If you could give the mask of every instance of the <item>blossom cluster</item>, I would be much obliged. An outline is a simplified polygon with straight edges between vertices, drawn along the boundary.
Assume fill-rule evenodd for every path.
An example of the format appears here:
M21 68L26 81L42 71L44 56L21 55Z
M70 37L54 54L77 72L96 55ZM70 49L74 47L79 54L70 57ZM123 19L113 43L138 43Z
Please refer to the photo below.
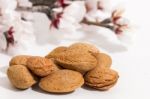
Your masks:
M30 46L32 42L35 42L37 35L34 31L35 30L32 25L36 18L33 18L34 14L32 14L36 11L37 12L42 12L42 10L46 11L45 16L46 14L49 18L49 28L47 28L49 33L42 33L40 37L40 41L44 36L48 39L71 39L79 41L80 40L99 42L105 42L106 44L105 40L114 38L114 42L116 41L120 43L118 44L123 44L122 41L126 41L129 43L130 40L132 35L131 33L127 33L130 28L130 25L128 20L123 16L123 12L125 12L120 8L115 8L109 0L55 0L54 4L50 4L53 6L48 6L49 4L45 5L41 3L36 5L31 3L35 0L0 0L0 51L10 52L13 50L12 49L16 52L17 49L22 48L28 48L29 44ZM47 27L46 24L40 25L39 23L40 26ZM99 39L104 36L107 39ZM111 43L113 46L112 41L106 41ZM48 20L43 17L42 21L43 20ZM110 33L106 33L102 30L104 30ZM108 36L105 35L108 34Z
M32 22L27 20L22 20L25 15L27 16L30 15L26 12L20 12L16 11L17 6L32 6L32 2L31 4L28 0L0 0L0 51L2 51L7 52L11 54L11 53L18 52L19 50L19 48L24 48L22 47L23 45L25 49L28 46L29 42L33 42L30 40L34 40Z

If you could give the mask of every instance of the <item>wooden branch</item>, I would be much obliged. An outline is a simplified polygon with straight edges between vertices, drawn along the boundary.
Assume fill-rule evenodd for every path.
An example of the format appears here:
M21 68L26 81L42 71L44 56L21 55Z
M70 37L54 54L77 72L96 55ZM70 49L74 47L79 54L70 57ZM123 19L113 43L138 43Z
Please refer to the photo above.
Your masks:
M19 11L23 11L36 12L46 12L44 11L49 9L49 6L33 6L32 8L26 7L17 7L16 10Z
M30 0L28 1L32 2L33 6L41 5L52 6L53 6L56 1L59 1L57 0ZM83 0L69 0L72 1L85 1Z
M83 23L89 25L93 25L107 28L113 31L114 31L114 27L115 26L111 25L111 21L108 21L109 20L111 19L107 19L107 21L106 20L105 20L101 22L95 22L89 21L85 19L80 23Z
M32 8L24 7L17 7L16 10L18 11L22 11L35 12L40 12L44 13L49 17L47 18L52 19L52 15L51 17L52 13L53 13L51 8L48 7L50 6L46 6L45 5L41 6L33 6Z
M52 9L56 7L55 5L54 5L56 1L59 1L57 0L30 0L28 1L32 2L33 5L32 8L25 7L21 7L19 6L15 9L18 11L22 11L37 12L41 12L46 14L49 18L50 19L53 17L51 16L53 12ZM77 0L70 0L73 1L79 1Z
M54 5L54 3L58 0L30 0L28 1L32 2L33 6L41 5L45 5L50 6Z

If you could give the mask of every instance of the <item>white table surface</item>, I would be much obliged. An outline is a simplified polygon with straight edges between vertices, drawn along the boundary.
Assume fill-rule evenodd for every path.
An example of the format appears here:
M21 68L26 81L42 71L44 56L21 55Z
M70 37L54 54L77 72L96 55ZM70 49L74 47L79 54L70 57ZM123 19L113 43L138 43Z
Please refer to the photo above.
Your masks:
M0 98L3 99L13 99L11 98L18 99L70 99L68 98L76 99L89 99L93 98L98 99L149 99L150 97L150 91L149 93L150 85L150 44L148 44L150 41L150 12L147 10L150 9L149 3L149 0L124 0L124 4L126 4L126 10L131 21L138 25L137 36L135 44L127 51L118 53L110 53L113 59L113 63L112 68L116 69L119 73L120 77L118 82L115 87L114 87L108 91L102 92L94 90L91 90L87 88L80 88L75 91L75 92L68 94L57 95L55 94L49 94L42 91L37 88L30 88L26 90L22 91L14 89L8 80L8 79L6 75L6 71L8 66L8 63L11 57L4 54L0 54ZM32 49L31 53L33 53L33 55L39 55L43 56L47 54L50 50L56 46L47 45L43 47L40 46Z

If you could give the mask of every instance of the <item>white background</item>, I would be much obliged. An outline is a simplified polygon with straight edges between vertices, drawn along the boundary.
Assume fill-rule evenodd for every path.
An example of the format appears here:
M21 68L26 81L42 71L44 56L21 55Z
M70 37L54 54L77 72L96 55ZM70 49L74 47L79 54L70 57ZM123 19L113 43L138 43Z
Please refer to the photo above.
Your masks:
M121 2L124 6L125 4L126 12L126 13L128 17L132 22L136 24L136 35L137 35L135 44L131 47L128 51L119 53L110 53L113 59L113 63L112 68L116 69L119 73L120 77L118 82L115 87L114 87L108 91L104 92L102 92L94 90L89 90L86 88L82 88L78 89L74 92L69 94L58 95L45 93L46 92L41 91L37 88L33 89L31 88L27 90L23 91L17 90L12 87L7 78L5 73L6 73L7 66L10 59L10 56L4 55L5 54L0 54L0 98L3 99L9 99L13 98L18 99L34 99L32 98L39 99L69 99L67 98L78 99L80 98L89 99L93 98L98 99L149 99L150 97L150 91L149 93L150 85L150 44L148 44L150 41L150 1L148 0L117 0L119 1L123 1ZM33 48L33 55L41 55L43 56L47 54L54 46ZM116 0L112 0L112 2L116 2Z

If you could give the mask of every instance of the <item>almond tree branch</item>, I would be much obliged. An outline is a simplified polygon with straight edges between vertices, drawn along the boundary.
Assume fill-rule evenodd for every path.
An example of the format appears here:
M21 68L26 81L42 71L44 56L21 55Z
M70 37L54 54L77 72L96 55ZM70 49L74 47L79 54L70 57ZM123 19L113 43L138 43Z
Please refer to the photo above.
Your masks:
M18 6L16 10L19 11L23 11L36 12L40 12L44 13L49 17L47 18L52 19L52 16L51 16L53 12L52 9L56 7L55 4L55 2L59 1L57 0L30 0L28 1L32 2L33 6L31 7L33 8L23 7ZM72 1L78 1L76 0L69 0Z
M52 16L51 17L52 13L52 8L48 7L50 6L42 5L37 5L39 6L34 6L30 8L28 7L19 7L19 6L15 9L18 11L22 11L35 12L40 12L45 13L48 17L50 20Z
M33 6L42 5L52 6L57 0L30 0L28 1L32 2Z
M110 18L108 18L106 19L101 22L95 22L89 21L85 19L80 23L82 23L90 25L93 25L107 28L113 31L114 31L114 27L111 23L111 22Z
M41 5L52 6L53 6L56 1L59 1L57 0L30 0L28 1L32 2L33 6ZM84 0L69 0L72 1L86 1Z

